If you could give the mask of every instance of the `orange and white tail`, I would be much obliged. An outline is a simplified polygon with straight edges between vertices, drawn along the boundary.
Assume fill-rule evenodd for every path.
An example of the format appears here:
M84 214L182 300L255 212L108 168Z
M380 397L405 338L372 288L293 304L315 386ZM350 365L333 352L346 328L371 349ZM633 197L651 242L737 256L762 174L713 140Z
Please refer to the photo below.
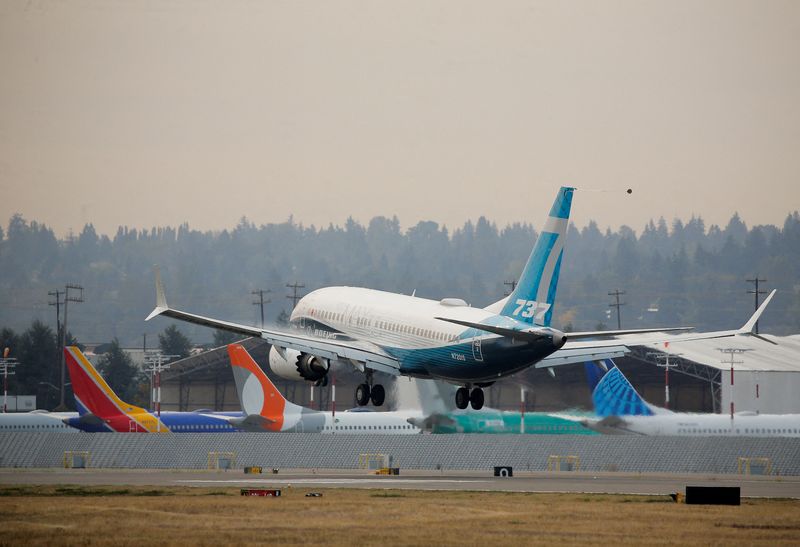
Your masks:
M270 380L241 344L229 344L228 349L238 394L242 408L243 413L250 416L255 415L268 419L271 424L269 430L280 431L283 425L286 412L294 410L299 407L287 401L277 388Z

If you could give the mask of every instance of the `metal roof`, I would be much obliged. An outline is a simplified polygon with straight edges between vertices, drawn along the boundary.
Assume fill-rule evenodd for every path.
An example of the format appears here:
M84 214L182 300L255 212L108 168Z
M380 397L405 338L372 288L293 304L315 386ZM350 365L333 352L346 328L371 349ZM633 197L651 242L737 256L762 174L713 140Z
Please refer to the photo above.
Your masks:
M800 372L800 334L788 336L761 335L778 344L774 345L754 337L746 336L739 336L726 338L677 342L670 342L666 350L663 342L644 346L653 351L667 352L672 355L681 354L680 358L724 371L730 369L730 355L724 354L720 349L745 349L744 353L734 356L734 361L743 361L735 365L735 370L759 371Z

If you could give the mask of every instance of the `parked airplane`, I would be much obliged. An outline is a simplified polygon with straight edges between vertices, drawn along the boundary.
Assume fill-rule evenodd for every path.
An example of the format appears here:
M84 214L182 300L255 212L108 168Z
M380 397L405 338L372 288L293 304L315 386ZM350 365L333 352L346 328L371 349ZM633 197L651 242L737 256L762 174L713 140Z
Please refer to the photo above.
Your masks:
M228 422L228 418L241 416L240 412L209 412L204 411L184 412L166 411L160 413L160 417L144 409L127 403L121 400L78 348L72 346L64 348L66 359L78 411L78 416L66 418L64 422L70 426L84 431L95 432L179 433L199 432L208 433L239 431Z
M596 432L585 427L573 419L566 419L556 414L543 412L528 412L506 411L485 407L479 410L467 409L457 409L451 404L453 387L439 381L427 380L416 380L423 416L409 421L434 434L470 433L493 434L537 434L560 435L566 434L589 435L596 435Z
M284 397L241 344L230 344L228 349L238 394L243 411L243 416L226 418L232 425L250 431L299 432L314 432L336 434L421 434L421 429L409 422L409 418L417 418L421 415L417 411L361 412L346 411L337 413L316 411L293 404Z
M275 373L288 379L304 379L320 385L326 382L328 372L334 363L354 366L365 374L365 382L356 389L357 404L381 406L385 397L384 386L373 382L373 371L423 378L442 379L461 386L455 393L456 407L480 409L484 402L483 388L499 379L529 367L546 368L594 359L618 357L628 351L626 345L658 342L664 338L640 337L645 333L684 330L688 328L622 330L566 334L550 326L574 188L561 187L513 294L483 309L473 308L459 298L445 298L439 301L362 288L330 287L311 292L298 302L290 318L292 330L264 329L210 318L170 308L167 303L158 267L156 271L156 307L146 320L160 315L249 336L258 336L271 343L270 366ZM669 338L674 341L750 334L771 295L742 329ZM640 338L624 340L596 338L635 333Z
M703 436L792 437L800 437L800 414L770 415L745 412L735 413L732 418L729 414L679 413L651 405L642 398L621 371L608 359L604 363L608 370L594 389L592 396L597 418L575 418L583 425L601 433L612 434L633 434L655 436Z
M67 425L63 420L79 416L76 412L49 412L45 410L35 410L30 412L18 413L6 413L0 414L0 433L5 432L45 432L76 433L80 431Z

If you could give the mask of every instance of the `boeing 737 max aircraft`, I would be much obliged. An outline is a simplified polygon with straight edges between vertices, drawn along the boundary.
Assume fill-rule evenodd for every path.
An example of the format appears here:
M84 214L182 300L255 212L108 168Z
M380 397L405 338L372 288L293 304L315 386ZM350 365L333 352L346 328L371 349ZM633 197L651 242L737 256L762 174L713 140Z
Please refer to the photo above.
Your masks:
M271 343L270 365L275 373L288 379L303 379L320 384L327 382L327 374L334 362L352 365L365 374L365 382L356 389L357 404L364 405L370 400L378 407L384 402L385 391L382 385L373 383L373 371L423 378L442 379L461 386L455 394L456 407L480 409L485 401L482 389L498 379L529 367L546 368L565 364L620 356L627 352L626 345L657 342L665 338L650 336L622 341L606 338L613 335L650 333L690 329L649 329L572 333L566 334L550 326L574 188L561 187L516 287L510 296L483 309L471 307L461 299L445 298L439 301L362 288L330 287L311 292L299 301L290 318L291 330L265 329L210 318L170 308L167 303L159 271L156 267L157 305L147 320L160 315L214 328L262 338ZM770 299L772 294L742 329L702 334L687 334L668 338L673 341L751 334L756 320Z

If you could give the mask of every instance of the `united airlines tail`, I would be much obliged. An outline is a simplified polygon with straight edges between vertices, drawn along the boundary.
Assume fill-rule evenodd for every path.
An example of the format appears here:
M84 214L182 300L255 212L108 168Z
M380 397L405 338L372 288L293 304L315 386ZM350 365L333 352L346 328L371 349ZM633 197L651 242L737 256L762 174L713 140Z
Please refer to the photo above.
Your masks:
M574 188L561 187L551 209L549 216L537 240L517 285L500 312L501 315L539 326L550 326L569 216Z
M592 393L593 404L597 415L601 417L618 416L647 416L655 414L650 406L638 393L618 368L614 365L613 361L606 360L605 366L608 370L597 383ZM590 371L590 366L587 366L587 376L589 376L590 386L592 382L592 375ZM611 368L606 364L611 363Z

